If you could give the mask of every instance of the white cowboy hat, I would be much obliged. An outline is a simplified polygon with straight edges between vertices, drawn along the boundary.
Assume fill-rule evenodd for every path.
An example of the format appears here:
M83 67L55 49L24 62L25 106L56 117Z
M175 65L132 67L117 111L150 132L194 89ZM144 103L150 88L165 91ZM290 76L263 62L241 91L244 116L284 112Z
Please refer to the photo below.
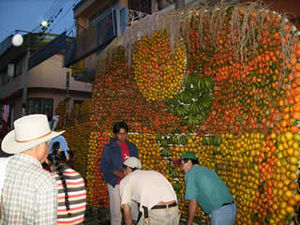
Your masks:
M13 154L20 153L34 147L51 139L65 132L64 131L56 132L50 130L49 124L46 115L40 114L34 114L25 116L14 121L14 130L10 131L4 138L1 146L3 151L7 153Z

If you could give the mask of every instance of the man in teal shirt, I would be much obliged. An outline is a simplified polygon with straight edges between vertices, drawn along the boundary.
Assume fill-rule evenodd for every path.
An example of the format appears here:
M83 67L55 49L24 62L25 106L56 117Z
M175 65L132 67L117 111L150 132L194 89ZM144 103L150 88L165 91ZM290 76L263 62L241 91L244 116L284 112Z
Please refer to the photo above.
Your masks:
M194 154L190 152L186 152L181 156L179 160L175 161L174 164L180 166L181 171L185 173L185 181L186 187L185 196L185 200L189 200L189 213L188 218L187 225L191 225L193 221L198 204L200 205L204 212L211 216L211 225L233 225L235 220L236 214L236 207L233 196L229 193L228 189L225 184L215 172L209 169L200 166L197 158Z

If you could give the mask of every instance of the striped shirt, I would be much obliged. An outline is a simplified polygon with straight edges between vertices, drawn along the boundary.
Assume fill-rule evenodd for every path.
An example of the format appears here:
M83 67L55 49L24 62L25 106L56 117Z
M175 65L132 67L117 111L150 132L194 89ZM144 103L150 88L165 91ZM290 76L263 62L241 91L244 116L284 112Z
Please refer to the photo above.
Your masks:
M2 197L1 214L0 225L52 225L56 224L57 216L57 187L55 181L49 172L45 171L38 160L25 154L19 154L12 156L6 168Z
M84 217L86 205L86 193L84 181L80 175L77 172L70 168L66 168L63 173L65 177L68 192L70 207L70 211L71 215L68 215L67 209L65 205L65 195L62 183L60 179L58 174L55 172L52 173L56 180L58 189L58 207L57 220L57 224L79 224L84 221Z

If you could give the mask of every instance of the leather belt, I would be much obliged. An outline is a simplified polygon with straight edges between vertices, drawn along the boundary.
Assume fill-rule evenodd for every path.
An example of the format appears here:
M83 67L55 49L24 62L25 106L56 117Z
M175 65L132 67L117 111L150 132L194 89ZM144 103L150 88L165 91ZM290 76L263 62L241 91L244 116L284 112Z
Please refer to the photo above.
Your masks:
M230 205L234 203L234 201L231 202L222 204L221 208L222 207L228 205Z
M175 202L173 203L172 203L168 205L156 205L151 208L152 209L160 209L169 208L177 206L177 203Z

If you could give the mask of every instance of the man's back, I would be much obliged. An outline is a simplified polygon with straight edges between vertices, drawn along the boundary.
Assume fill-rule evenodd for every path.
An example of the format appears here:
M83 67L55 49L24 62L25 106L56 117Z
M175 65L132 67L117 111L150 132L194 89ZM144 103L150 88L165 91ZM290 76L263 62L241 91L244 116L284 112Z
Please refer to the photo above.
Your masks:
M41 225L45 224L49 225L56 224L57 210L57 189L55 180L48 171L43 170L39 161L25 154L19 154L12 157L9 164L7 165L2 197L3 197L1 212L1 224L21 225L22 224L37 224Z
M140 203L141 207L146 205L149 209L158 203L161 202L178 201L174 190L172 186L166 178L161 174L157 172L153 171L147 171L137 170L123 178L120 184L120 191L122 200L122 204L130 199Z
M232 202L234 199L229 192L227 187L218 175L213 171L209 169L198 165L194 165L186 174L185 178L186 186L185 200L192 200L196 199L204 211L209 214L214 210L218 208L225 202Z

